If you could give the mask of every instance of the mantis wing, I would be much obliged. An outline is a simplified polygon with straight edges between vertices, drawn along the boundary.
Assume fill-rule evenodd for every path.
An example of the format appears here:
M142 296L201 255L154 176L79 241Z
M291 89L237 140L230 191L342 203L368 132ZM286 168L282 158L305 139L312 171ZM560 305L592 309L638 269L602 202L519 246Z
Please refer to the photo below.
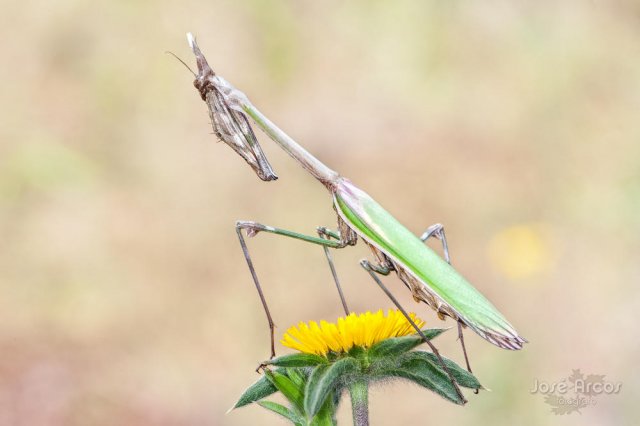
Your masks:
M423 285L429 293L435 295L439 302L456 314L460 320L486 340L502 348L514 350L520 349L526 340L519 336L516 330L496 308L476 289L449 264L400 223L389 213L366 193L358 188L345 178L337 182L334 194L334 203L337 211L341 218L366 241L380 250L395 263L407 271Z

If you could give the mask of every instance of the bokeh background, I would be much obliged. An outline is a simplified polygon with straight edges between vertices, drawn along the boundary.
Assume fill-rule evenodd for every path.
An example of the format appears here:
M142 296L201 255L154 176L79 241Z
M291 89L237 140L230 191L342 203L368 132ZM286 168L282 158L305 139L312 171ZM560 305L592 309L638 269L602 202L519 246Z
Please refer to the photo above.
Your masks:
M477 375L491 391L475 396L461 409L417 387L397 381L372 390L372 424L638 425L640 268L640 7L636 1L447 2L431 1L98 1L4 2L1 21L0 172L0 425L277 425L285 422L256 406L224 414L248 384L257 378L253 368L268 355L268 331L232 226L237 219L250 219L311 234L318 225L335 226L328 193L265 137L262 145L281 180L263 184L240 158L211 134L206 108L192 86L191 74L164 51L169 49L193 64L184 33L193 30L214 69L245 91L260 109L321 159L365 189L417 234L436 221L445 224L454 264L497 305L531 343L519 353L498 350L470 332L466 340ZM299 320L336 319L341 309L320 247L262 234L248 242L281 333ZM620 395L598 397L596 404L568 416L555 416L541 395L529 394L535 380L558 382L576 369L624 383ZM391 307L356 262L369 254L360 246L333 253L350 303L358 311ZM426 306L415 304L396 277L386 281L405 303L434 326L442 325ZM455 332L438 339L443 353L461 362ZM351 424L347 396L338 419Z

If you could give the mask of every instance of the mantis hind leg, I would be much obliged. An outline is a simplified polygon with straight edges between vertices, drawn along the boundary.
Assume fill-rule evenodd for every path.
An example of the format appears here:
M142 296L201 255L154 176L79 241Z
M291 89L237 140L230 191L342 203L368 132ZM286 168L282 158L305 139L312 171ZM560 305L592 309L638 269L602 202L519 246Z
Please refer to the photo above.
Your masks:
M424 242L432 237L436 238L441 241L443 248L444 258L447 262L447 263L451 264L448 245L443 224L437 223L428 227L426 231L421 235L420 239Z
M437 358L441 366L448 376L463 404L467 402L462 393L458 385L447 366L445 364L438 350L411 318L407 312L400 303L380 279L376 274L388 275L392 269L385 265L374 265L366 260L362 260L360 263L363 268L367 271L376 283L393 303L427 344Z
M450 265L451 263L448 245L443 225L437 222L436 224L429 226L420 238L424 242L432 237L436 238L441 241L443 250L444 258ZM458 333L458 337L461 343L462 348L467 369L471 374L472 372L464 341L463 331L462 328L464 324L459 320L457 321ZM479 393L476 389L474 392Z
M236 230L242 250L265 313L270 331L270 342L271 358L275 357L275 325L260 283L242 231L244 229L248 237L252 237L256 235L260 232L266 232L284 236L323 246L325 249L329 248L342 248L349 244L352 244L351 240L341 239L339 235L328 230L319 237L315 237L265 225L256 222L244 221L238 221L236 224ZM329 254L328 257L338 288L343 305L346 310L346 303L335 274L335 269ZM337 239L339 241L333 241L328 238L329 236Z

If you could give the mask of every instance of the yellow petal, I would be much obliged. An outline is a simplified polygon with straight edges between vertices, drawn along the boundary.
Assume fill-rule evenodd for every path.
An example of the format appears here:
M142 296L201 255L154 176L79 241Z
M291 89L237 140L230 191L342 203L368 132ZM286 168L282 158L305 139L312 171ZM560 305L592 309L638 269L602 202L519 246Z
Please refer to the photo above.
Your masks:
M319 324L313 320L308 323L300 322L298 326L289 328L281 341L283 345L305 353L313 353L326 356L330 351L338 353L347 351L355 345L367 348L382 340L392 337L414 334L415 330L400 311L394 310L388 310L386 316L381 309L374 313L369 311L359 315L352 313L345 317L338 318L337 324L323 321ZM424 325L424 321L411 312L410 317L420 328Z

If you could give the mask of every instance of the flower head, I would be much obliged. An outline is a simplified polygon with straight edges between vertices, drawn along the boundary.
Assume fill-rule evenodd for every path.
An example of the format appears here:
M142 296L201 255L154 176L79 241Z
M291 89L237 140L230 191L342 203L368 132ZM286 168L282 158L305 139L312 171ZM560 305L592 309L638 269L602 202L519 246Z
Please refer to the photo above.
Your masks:
M375 313L367 312L359 315L352 313L347 316L338 319L337 324L321 320L319 324L313 320L308 323L300 322L297 327L290 327L283 337L281 343L285 346L295 349L301 352L326 356L329 352L338 353L347 352L354 346L368 348L376 343L388 338L405 336L415 333L415 329L399 310L388 310L386 317L381 309ZM408 314L418 327L422 328L425 322L412 313Z
M244 392L233 408L237 408L256 402L263 407L285 417L295 424L309 424L309 419L315 419L311 424L335 425L335 412L344 389L349 389L355 419L366 419L368 386L389 379L403 378L432 391L456 404L464 404L466 400L460 391L459 386L477 390L483 388L475 377L454 362L430 352L414 350L426 340L431 340L443 333L446 329L422 329L425 323L412 313L409 317L422 331L421 335L414 333L415 329L401 311L389 310L386 314L381 310L375 313L350 314L333 324L325 321L302 323L287 330L281 343L300 352L283 355L264 361L261 365L264 375ZM262 400L279 390L289 403L288 407L272 401Z

